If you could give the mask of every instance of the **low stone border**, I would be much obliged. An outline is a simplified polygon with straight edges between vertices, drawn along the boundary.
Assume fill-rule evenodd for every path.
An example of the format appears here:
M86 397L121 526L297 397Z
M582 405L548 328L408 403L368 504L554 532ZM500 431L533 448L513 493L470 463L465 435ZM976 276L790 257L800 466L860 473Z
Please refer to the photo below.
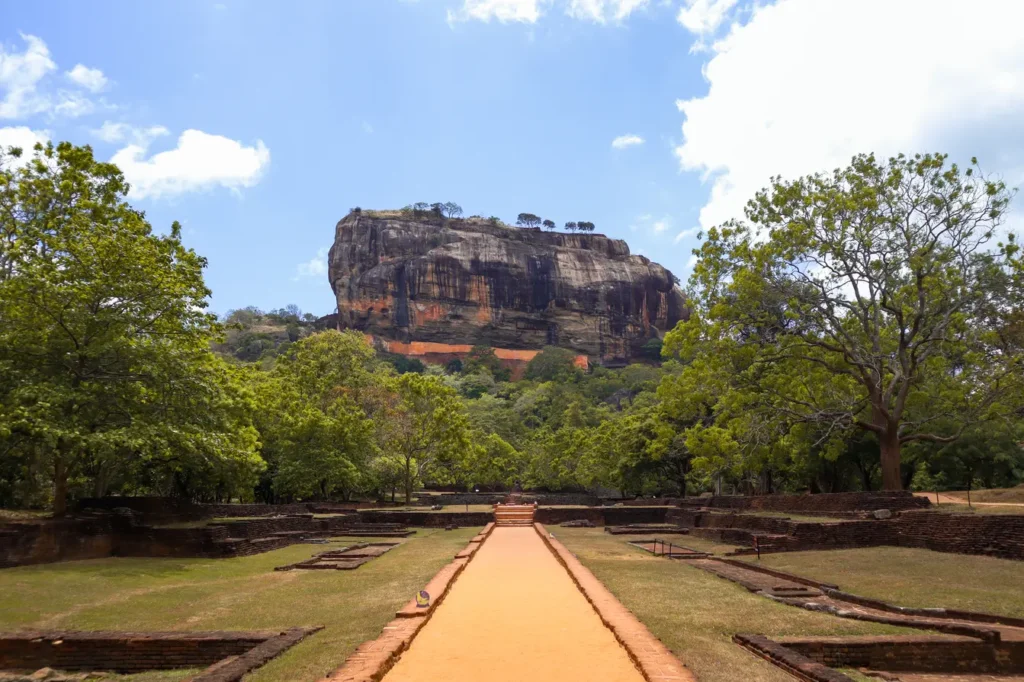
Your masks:
M22 631L11 633L0 633L0 669L36 669L48 667L72 671L111 671L130 674L158 670L169 670L207 666L201 673L189 678L189 682L236 682L252 670L261 666L323 626L293 628L283 631L115 632L107 631Z
M311 628L292 628L274 637L251 649L240 656L226 659L213 665L185 682L240 682L245 675L253 670L262 666L302 640L309 635L321 630L322 626Z
M319 553L309 559L287 565L275 567L274 571L286 571L298 569L313 570L353 570L370 561L381 556L400 544L399 542L372 542L370 543L359 543L338 549L334 549ZM383 548L379 550L362 551L375 547Z
M904 607L865 597L844 592L835 587L830 590L827 586L823 591L832 599L902 615L930 618L940 618L992 624L998 624L1024 628L1024 619L1001 615L941 608L924 608Z
M638 620L585 566L539 523L535 523L534 528L557 559L566 569L574 582L601 619L623 647L647 682L697 682L694 674Z
M792 582L817 588L824 591L829 590L838 590L838 586L834 584L821 582L779 570L766 567L760 564L722 557L714 557L713 560L759 572Z
M408 649L416 635L431 617L435 609L449 592L457 577L465 568L473 556L493 530L495 523L487 524L481 532L428 582L424 589L430 596L430 604L425 607L419 607L414 597L395 613L395 618L386 625L378 638L363 643L346 660L340 667L318 682L379 682L395 664L402 653Z
M780 644L760 635L736 634L732 640L757 656L784 670L798 679L807 682L853 682L852 678L835 670L814 661Z

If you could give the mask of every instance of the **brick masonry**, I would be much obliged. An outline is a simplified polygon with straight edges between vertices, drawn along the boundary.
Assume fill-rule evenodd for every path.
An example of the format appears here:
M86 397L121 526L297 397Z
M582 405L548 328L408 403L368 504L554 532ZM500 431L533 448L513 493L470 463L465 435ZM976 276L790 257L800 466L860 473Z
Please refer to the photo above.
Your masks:
M64 631L23 631L0 634L0 670L34 670L45 667L71 671L111 671L127 674L156 670L168 670L211 666L191 679L195 682L232 682L269 660L321 627L265 632L96 632Z
M688 528L695 536L746 546L737 553L751 554L753 538L758 535L761 552L797 551L878 546L897 546L922 548L943 552L984 555L1024 561L1024 515L959 514L922 510L899 511L893 518L882 520L838 520L831 522L807 522L747 513L735 513L690 509L671 509L666 516L666 521Z
M898 510L929 508L930 502L925 498L914 496L909 492L862 492L785 495L737 496L716 496L697 498L677 498L672 501L680 506L703 507L718 509L814 513L833 512L861 512L881 509Z
M80 518L0 525L0 568L20 565L121 556L150 557L207 557L212 558L246 556L281 548L310 537L323 537L357 531L358 535L399 534L396 527L383 530L362 527L363 520L355 513L337 516L316 518L311 514L246 519L190 528L165 528L138 524L135 514L108 513Z
M540 523L535 523L534 527L556 558L566 569L577 586L605 624L624 648L647 682L696 682L696 678L669 649L662 644L599 580Z

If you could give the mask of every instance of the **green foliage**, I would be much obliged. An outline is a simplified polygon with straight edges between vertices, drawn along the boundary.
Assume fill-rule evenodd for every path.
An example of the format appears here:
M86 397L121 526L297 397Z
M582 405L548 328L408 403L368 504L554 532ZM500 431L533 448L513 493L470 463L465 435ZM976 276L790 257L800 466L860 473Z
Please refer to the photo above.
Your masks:
M667 335L663 354L687 364L683 373L665 383L659 393L671 414L688 427L687 446L695 455L694 466L712 477L759 475L786 467L798 470L814 459L837 462L858 429L874 434L880 449L882 486L898 490L912 473L901 467L900 446L915 442L952 443L969 427L1014 415L1021 399L1019 251L1013 238L994 250L990 243L1011 197L1002 183L946 163L944 155L900 156L881 164L871 155L855 157L848 168L787 182L777 178L746 206L749 224L734 221L709 231L691 282L692 316Z
M243 493L263 464L256 452L256 433L249 424L250 400L230 369L209 351L220 329L214 316L205 312L208 292L201 273L207 261L182 245L177 222L166 235L155 234L146 219L123 200L128 187L116 166L95 161L89 148L63 144L36 147L34 157L19 169L12 165L14 154L0 155L0 454L17 458L26 474L45 470L53 484L52 505L57 514L65 512L70 483L101 495L143 474L150 485L169 492L193 493L199 489L212 496Z
M525 378L538 381L571 381L577 379L581 374L581 369L575 365L576 353L568 349L552 346L546 346L526 365Z
M260 432L264 458L269 462L268 482L276 499L328 499L338 496L346 499L355 491L370 487L373 481L366 478L366 472L379 452L375 437L375 426L359 402L360 396L375 380L373 351L358 333L329 331L307 337L292 346L288 357L281 359L270 372L252 371L250 376L258 397L257 426Z
M511 372L508 368L504 367L490 346L478 345L473 347L463 363L463 373L471 374L485 369L496 381L508 381L511 376Z

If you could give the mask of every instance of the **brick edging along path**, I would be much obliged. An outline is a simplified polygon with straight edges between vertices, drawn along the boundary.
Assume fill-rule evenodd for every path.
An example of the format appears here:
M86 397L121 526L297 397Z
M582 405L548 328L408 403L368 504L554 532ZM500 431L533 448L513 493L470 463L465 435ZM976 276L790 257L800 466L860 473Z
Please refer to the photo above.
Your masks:
M414 597L396 613L396 617L384 627L379 638L362 643L340 667L318 682L379 682L395 664L402 653L407 650L418 633L430 618L434 610L448 593L457 578L492 531L495 524L491 522L460 551L454 560L442 568L427 584L424 589L431 597L429 607L419 608Z
M647 682L697 682L693 673L638 620L561 542L547 531L543 524L535 523L534 528L544 542L567 571L575 584L593 608L606 627L610 630L626 651Z

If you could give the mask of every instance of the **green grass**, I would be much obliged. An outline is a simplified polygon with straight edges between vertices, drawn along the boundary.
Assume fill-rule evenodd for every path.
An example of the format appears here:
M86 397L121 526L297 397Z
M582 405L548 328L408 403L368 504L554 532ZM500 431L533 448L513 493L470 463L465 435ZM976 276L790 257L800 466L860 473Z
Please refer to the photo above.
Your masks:
M0 523L10 521L19 521L40 519L51 517L51 512L44 510L28 510L6 509L0 509Z
M735 633L753 633L771 636L891 634L908 632L900 628L844 619L787 606L752 594L740 586L688 565L685 561L657 558L626 543L630 536L612 536L599 529L549 528L650 630L691 668L701 682L791 682L792 678L778 668L752 655L730 640ZM681 537L679 543L697 548L696 538Z
M249 682L287 682L318 679L342 663L360 642L376 637L397 610L409 599L479 531L478 527L452 531L420 530L393 550L353 571L273 571L274 567L299 561L332 547L370 541L374 538L352 538L328 545L299 544L259 555L229 559L181 559L117 558L59 563L0 570L0 629L35 628L67 628L87 630L249 630L321 625L326 627L245 678ZM131 682L161 682L175 678L131 677Z
M892 547L876 547L842 550L764 554L761 560L765 565L799 575L837 584L844 591L910 607L944 607L1024 617L1024 562L978 556L943 553L920 549Z

